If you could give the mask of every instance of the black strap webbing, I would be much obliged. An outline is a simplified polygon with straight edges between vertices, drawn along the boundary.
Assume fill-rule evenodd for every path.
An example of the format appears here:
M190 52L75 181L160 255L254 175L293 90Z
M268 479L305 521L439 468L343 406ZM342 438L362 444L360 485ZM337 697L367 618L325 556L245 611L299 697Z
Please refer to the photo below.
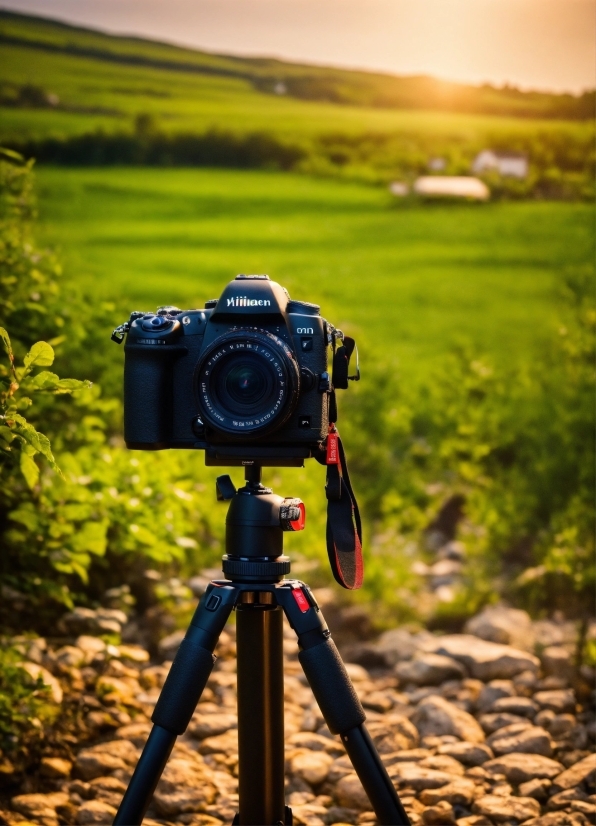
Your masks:
M326 495L328 500L326 537L328 554L334 577L341 586L351 590L360 588L363 580L362 535L360 514L350 479L343 445L337 433L339 463L327 465Z

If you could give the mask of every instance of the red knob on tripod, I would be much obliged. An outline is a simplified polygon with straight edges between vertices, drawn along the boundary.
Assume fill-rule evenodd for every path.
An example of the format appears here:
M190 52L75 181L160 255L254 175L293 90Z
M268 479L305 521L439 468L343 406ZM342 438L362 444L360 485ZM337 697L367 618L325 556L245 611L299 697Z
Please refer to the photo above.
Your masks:
M280 507L280 525L283 531L299 531L304 529L306 516L305 505L300 499L294 498L289 498L284 500Z

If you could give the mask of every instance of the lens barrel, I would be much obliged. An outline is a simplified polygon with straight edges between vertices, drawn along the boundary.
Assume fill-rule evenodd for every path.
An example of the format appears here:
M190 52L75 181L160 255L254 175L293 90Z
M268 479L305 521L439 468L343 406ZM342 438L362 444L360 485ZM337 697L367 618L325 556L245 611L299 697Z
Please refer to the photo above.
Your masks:
M205 424L225 434L240 438L263 435L283 425L295 407L300 387L300 374L294 354L286 342L268 331L251 328L240 328L229 332L218 338L200 359L195 372L195 386L201 411Z

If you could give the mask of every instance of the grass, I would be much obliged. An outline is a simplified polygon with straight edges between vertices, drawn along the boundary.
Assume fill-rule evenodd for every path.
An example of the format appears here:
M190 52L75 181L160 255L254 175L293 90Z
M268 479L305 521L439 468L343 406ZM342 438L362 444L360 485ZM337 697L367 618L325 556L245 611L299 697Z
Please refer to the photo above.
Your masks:
M149 113L164 131L202 133L211 126L242 133L261 129L294 141L332 132L353 135L368 133L406 133L468 142L482 140L487 136L531 134L539 130L572 136L591 134L591 122L512 117L521 105L517 98L509 116L421 110L421 101L427 100L430 109L448 109L454 90L444 89L433 107L429 88L412 87L402 106L381 106L375 92L366 85L375 78L386 83L407 84L416 79L384 77L370 74L213 55L133 38L118 38L87 30L65 27L34 18L0 15L0 33L2 56L0 82L8 92L29 83L59 97L59 108L26 108L2 107L1 138L6 141L50 136L67 136L102 128L108 131L131 130L136 114ZM315 84L329 76L343 88L353 90L344 102L362 105L347 105L270 93L276 76L299 76ZM468 88L477 96L466 107L481 113L483 96L493 98L501 92ZM148 62L141 66L104 60L106 55L128 59L135 56Z
M18 85L34 83L58 95L63 105L84 110L80 112L57 109L17 109L3 106L1 134L4 138L73 135L101 127L109 131L131 129L136 114L149 113L157 119L162 129L175 132L202 132L211 127L225 128L241 133L263 129L287 138L308 138L327 132L349 134L409 132L462 140L478 139L485 133L525 134L538 130L578 134L590 129L585 123L523 119L485 115L372 108L302 100L258 92L248 80L104 63L90 58L45 52L20 46L3 46L2 80ZM113 110L114 114L92 113L92 109Z
M90 295L117 302L114 325L124 320L132 309L149 309L168 302L184 307L201 306L205 299L218 296L226 282L239 272L265 272L288 288L293 297L321 303L323 314L358 338L366 359L383 360L399 369L405 380L418 380L448 350L463 342L505 366L529 361L551 335L557 321L557 279L565 267L590 263L593 250L592 208L585 204L539 203L396 207L384 190L353 183L319 180L295 174L217 170L73 169L42 168L38 170L41 226L44 242L59 246L69 278L75 278Z

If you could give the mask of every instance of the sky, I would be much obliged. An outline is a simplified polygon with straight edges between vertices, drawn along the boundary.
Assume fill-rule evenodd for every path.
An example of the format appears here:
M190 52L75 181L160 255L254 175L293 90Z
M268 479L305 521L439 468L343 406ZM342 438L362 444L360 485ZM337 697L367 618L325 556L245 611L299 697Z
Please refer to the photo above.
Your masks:
M296 61L386 71L396 74L429 74L449 80L474 83L512 84L527 89L578 92L596 86L596 0L11 0L0 0L0 7L54 18L115 33L138 35L222 53L272 56Z

